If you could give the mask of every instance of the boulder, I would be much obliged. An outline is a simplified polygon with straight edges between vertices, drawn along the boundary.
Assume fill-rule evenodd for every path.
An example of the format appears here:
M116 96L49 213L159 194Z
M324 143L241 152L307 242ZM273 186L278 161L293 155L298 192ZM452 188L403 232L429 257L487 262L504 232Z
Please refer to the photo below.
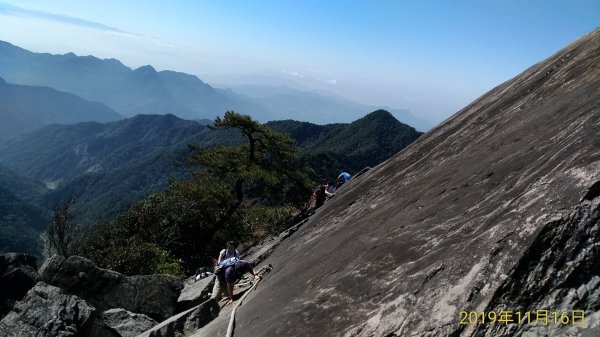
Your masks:
M15 304L15 308L0 321L0 336L19 337L23 336L34 337L51 337L55 336L66 337L74 336L89 337L119 337L113 332L107 328L97 314L96 309L77 296L69 294L59 288L39 282L29 291L23 300Z
M216 300L210 299L193 308L172 317L149 330L139 335L138 337L176 337L189 336L193 334L199 329L209 323L219 315L220 308Z
M103 319L106 325L118 332L123 337L132 337L136 336L158 324L156 321L146 315L133 313L121 308L107 310L103 314Z
M185 284L184 288L181 293L177 301L177 311L180 312L196 306L205 301L210 297L214 283L215 279L215 275L211 275L204 278L197 281L196 282L193 276L188 279Z
M3 289L0 293L0 318L4 316L11 311L16 301L21 300L26 294L41 278L37 272L36 258L30 255L14 253L0 254L0 289Z
M119 273L97 267L91 260L77 256L66 258L55 255L46 261L39 271L42 278L47 283L64 289L68 292L79 296L91 303L100 310L104 311L115 308L122 308L132 312L144 314L160 322L175 313L177 299L183 286L182 280L170 275L141 275L128 277Z

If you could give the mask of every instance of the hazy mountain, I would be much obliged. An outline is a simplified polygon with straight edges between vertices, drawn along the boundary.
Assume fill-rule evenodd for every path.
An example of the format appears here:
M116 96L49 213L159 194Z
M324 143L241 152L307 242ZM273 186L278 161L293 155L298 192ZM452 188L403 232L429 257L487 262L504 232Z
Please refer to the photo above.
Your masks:
M0 77L0 138L7 139L31 131L45 125L56 123L65 124L70 124L87 121L107 122L122 119L121 115L103 104L88 101L71 94L57 91L47 87L28 86L8 84Z
M125 116L133 116L137 114L171 114L188 119L211 119L229 110L250 115L255 119L264 122L277 119L291 119L322 124L336 122L349 122L379 108L354 102L330 93L305 90L300 85L293 89L286 86L276 85L242 85L229 88L214 88L193 75L171 71L157 71L150 65L132 69L114 59L101 59L91 56L78 56L72 53L61 55L55 55L30 52L6 42L0 41L0 76L12 83L27 85L40 85L71 93L92 101L101 102ZM402 121L424 131L431 128L432 124L411 114L408 110L386 108Z
M371 106L351 101L331 93L322 93L306 90L293 89L283 85L276 86L266 85L240 85L228 87L235 92L249 97L265 108L270 114L280 119L290 119L321 124L352 121L362 117L367 112L379 109L379 107ZM414 116L410 111L399 109L392 110L385 108L390 111L402 122L410 125L421 131L426 131L433 127L432 123Z
M260 120L268 120L271 116L264 113L264 109L257 104L232 92L212 88L195 76L173 71L156 71L152 66L145 66L135 69L128 68L116 59L101 59L91 56L78 56L72 53L61 55L55 55L30 52L6 42L0 41L0 76L12 83L27 85L40 85L75 94L86 99L103 103L125 116L132 116L138 114L174 114L187 119L213 118L229 110L234 110L249 114Z

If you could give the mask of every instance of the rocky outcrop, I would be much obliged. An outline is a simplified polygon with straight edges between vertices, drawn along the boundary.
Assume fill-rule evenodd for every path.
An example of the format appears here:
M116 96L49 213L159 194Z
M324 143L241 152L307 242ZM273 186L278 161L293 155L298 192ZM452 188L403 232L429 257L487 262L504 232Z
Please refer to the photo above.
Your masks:
M209 299L215 280L215 275L211 275L205 278L195 281L194 277L190 277L185 283L184 288L181 292L179 297L177 301L177 312L181 312L196 306L205 301Z
M273 271L247 299L236 315L236 337L281 336L416 336L467 337L576 336L598 330L600 324L598 248L598 189L600 178L600 90L600 30L596 30L483 96L431 131L394 157L350 182L289 239L284 241L265 262L273 264ZM545 310L551 312L581 310L585 316L584 325L489 324L474 320L473 324L460 324L462 311L488 314L503 309L511 312ZM204 330L204 336L219 336L222 329Z
M40 277L37 271L36 258L30 255L14 253L0 254L0 318L5 316L13 307L15 302L21 300L26 294L40 279Z
M117 332L122 337L134 337L150 329L158 324L156 321L145 315L133 313L126 310L118 308L119 309L112 309L108 310L103 313L103 319L106 325Z
M8 337L70 337L120 337L106 327L97 314L97 310L82 299L76 296L68 294L62 289L40 282L30 290L22 301L17 303L12 311L0 321L0 335Z
M43 280L49 284L65 289L69 293L79 296L95 306L99 310L103 311L115 308L122 308L135 313L145 314L157 321L161 321L175 313L177 300L183 286L182 281L171 275L142 275L128 277L119 273L97 267L90 260L77 256L66 258L55 255L44 263L39 272Z
M550 308L549 321L554 322L553 312L557 312L557 318L561 324L550 324L542 332L538 327L521 324L480 325L472 335L484 337L522 335L534 337L551 335L560 336L577 336L584 326L586 312L593 315L586 318L589 322L585 329L600 327L600 197L596 196L591 200L583 200L569 215L548 222L541 230L527 250L520 259L505 282L499 287L485 310L487 312L500 312L509 308L516 312L531 312L534 318L538 318L537 308ZM575 310L582 311L579 315Z
M218 304L213 298L195 307L172 317L171 317L158 325L138 336L139 337L180 337L189 336L196 332L200 328L211 322L214 318L218 316L220 309Z

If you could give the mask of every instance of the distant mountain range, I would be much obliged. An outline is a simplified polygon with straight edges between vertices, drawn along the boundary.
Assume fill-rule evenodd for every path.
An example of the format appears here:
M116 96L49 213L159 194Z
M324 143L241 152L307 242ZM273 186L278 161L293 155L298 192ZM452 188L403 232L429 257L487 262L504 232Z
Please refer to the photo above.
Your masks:
M335 122L345 122L358 119L364 116L366 112L380 109L380 107L361 104L331 93L316 92L291 88L284 85L238 85L236 86L223 86L252 99L267 109L270 115L277 116L282 119L289 119L312 122L318 124L325 124ZM393 109L385 108L399 120L421 131L426 131L433 127L431 122L418 118L405 109Z
M187 119L204 118L213 118L229 110L240 110L264 120L270 116L261 115L262 109L254 103L229 91L212 88L195 76L171 71L157 72L152 66L144 66L133 70L114 59L101 59L91 56L78 56L72 53L57 55L34 53L5 42L0 42L0 74L7 82L26 85L40 85L71 93L92 101L102 102L122 114L129 117L138 114L164 114L171 113Z
M56 123L69 124L87 121L107 122L122 119L121 115L101 103L91 102L69 93L62 92L46 87L28 86L8 84L0 77L0 139L8 139L24 133L29 132L46 125Z
M133 70L113 59L103 60L90 56L81 57L74 54L56 55L33 53L0 41L0 170L0 238L0 250L20 251L38 253L41 246L39 232L47 225L52 206L72 195L76 196L80 223L95 224L119 215L134 202L165 188L170 180L188 176L192 169L185 162L190 153L187 144L199 144L206 147L244 142L235 131L217 132L205 126L228 109L247 114L260 121L287 119L267 123L273 129L290 134L299 146L300 159L313 170L314 182L323 177L334 178L342 169L353 174L366 166L374 166L402 149L422 134L413 128L400 122L390 112L378 110L362 118L367 112L376 109L332 95L279 86L247 86L231 88L214 88L191 75L169 71L157 71L149 65ZM427 129L406 110L392 113ZM317 125L305 121L331 121L356 120L351 123Z
M78 56L72 53L57 55L34 53L15 46L7 42L0 41L0 76L10 83L25 85L46 86L76 95L91 101L103 103L122 115L129 117L139 114L173 114L184 119L212 119L229 110L250 115L255 119L264 122L271 120L291 119L322 124L334 122L352 121L375 109L375 107L360 104L332 95L283 87L254 85L225 88L215 88L205 83L196 76L172 71L157 71L150 65L132 69L114 59L101 59L91 56ZM418 118L406 110L391 110L399 119L421 130L427 130L432 127L431 123Z

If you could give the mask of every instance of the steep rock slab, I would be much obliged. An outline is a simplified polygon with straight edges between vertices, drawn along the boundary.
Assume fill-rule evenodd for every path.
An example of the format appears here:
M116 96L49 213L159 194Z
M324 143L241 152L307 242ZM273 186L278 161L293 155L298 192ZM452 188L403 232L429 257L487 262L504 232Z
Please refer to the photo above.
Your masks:
M17 303L12 311L0 321L0 335L8 337L20 337L24 336L33 337L67 337L71 336L92 337L119 337L106 327L96 314L96 309L77 296L67 294L63 289L40 282L27 293L23 301Z
M538 326L518 324L479 325L477 331L472 335L489 337L514 335L537 336L578 336L581 331L600 327L600 197L596 197L592 200L584 200L566 217L554 220L545 225L510 274L508 278L496 292L485 311L490 312L500 312L508 307L523 313L530 312L531 320L539 320L542 325L545 312L537 312L536 308L552 308L547 315L551 323L541 330ZM554 324L555 320L561 324Z
M15 253L0 254L0 318L5 316L13 307L15 302L21 300L34 285L41 279L37 271L36 258L30 255Z
M559 302L574 306L566 309L585 311L589 329L598 323L596 302L589 300L571 300L566 297L549 300L549 296L569 296L585 285L581 292L596 293L597 268L581 261L577 270L571 270L572 258L592 261L598 245L580 249L561 249L571 244L555 244L551 254L540 252L536 245L552 239L545 234L557 227L580 228L583 233L594 232L590 221L569 221L584 199L590 199L600 175L600 31L596 30L511 80L490 91L394 157L361 176L320 209L290 240L284 241L267 261L274 266L273 271L238 313L236 336L471 336L487 332L476 332L480 325L460 326L460 310L482 311L504 305L515 311L522 305L529 309L558 310ZM534 287L539 279L527 277L548 263L545 255L558 260L551 273L573 277L561 284L548 283L553 277L539 273L542 287L528 300L512 290L524 284ZM498 331L498 336L530 336L529 327L514 332ZM554 235L569 236L568 231L557 230ZM546 334L541 326L535 333Z
M111 309L104 312L102 316L106 325L117 332L122 337L134 337L150 329L158 324L156 321L145 315L130 312L124 309L119 308L117 309Z
M132 312L145 314L156 320L161 321L175 313L177 299L183 286L182 281L172 275L142 275L128 277L120 273L100 268L91 261L83 257L73 256L66 258L55 255L44 263L39 272L43 280L49 284L65 289L69 293L77 295L85 299L102 311L115 308L122 308Z

